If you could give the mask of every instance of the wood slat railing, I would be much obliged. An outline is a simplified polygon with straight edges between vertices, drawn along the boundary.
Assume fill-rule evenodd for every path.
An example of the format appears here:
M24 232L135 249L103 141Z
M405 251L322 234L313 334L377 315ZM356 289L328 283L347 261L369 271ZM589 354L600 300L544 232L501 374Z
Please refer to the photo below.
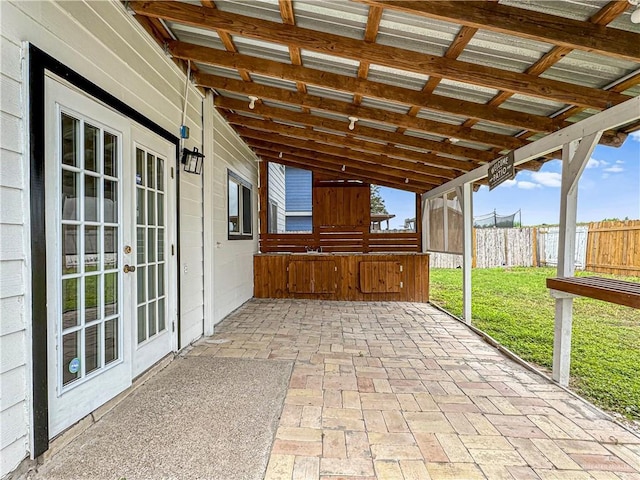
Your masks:
M380 252L421 252L421 240L419 234L414 232L371 233L366 229L358 227L354 228L330 228L321 228L315 233L268 233L260 235L260 249L261 253L286 252L292 252L297 253L312 250L318 250L329 253L352 252L357 253Z

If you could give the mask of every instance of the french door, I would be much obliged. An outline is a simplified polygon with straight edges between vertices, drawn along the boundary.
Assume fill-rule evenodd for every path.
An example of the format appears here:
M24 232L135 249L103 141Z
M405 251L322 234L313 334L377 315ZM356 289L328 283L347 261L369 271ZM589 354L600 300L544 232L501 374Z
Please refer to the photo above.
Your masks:
M49 414L49 433L53 437L131 385L132 379L175 348L175 263L166 248L175 241L174 215L166 215L176 207L166 198L173 193L173 185L167 176L168 159L175 155L172 145L83 94L47 76L45 84L46 161L45 165L47 272L47 298ZM145 160L141 193L139 180L137 152L144 152ZM143 209L144 217L141 224L140 213ZM141 303L141 291L146 292Z

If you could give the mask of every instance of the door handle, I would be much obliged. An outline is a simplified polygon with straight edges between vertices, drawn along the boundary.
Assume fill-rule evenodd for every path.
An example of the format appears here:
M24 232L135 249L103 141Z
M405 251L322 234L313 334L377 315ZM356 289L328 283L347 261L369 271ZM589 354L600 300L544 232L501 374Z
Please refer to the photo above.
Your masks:
M137 269L136 268L135 266L130 266L125 264L123 268L124 273L128 273L133 272Z

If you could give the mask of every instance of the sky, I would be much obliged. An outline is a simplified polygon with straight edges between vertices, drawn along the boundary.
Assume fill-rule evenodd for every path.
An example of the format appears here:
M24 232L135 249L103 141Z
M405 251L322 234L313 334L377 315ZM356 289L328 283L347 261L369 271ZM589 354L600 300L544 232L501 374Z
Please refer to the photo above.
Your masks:
M607 218L619 218L640 219L640 130L630 135L621 147L616 148L597 145L579 181L577 222L600 221ZM538 172L525 171L518 173L514 180L509 180L491 191L484 185L473 195L473 205L474 217L491 213L495 210L499 215L509 215L521 209L522 226L529 226L559 223L561 163L558 159L545 163ZM415 216L414 194L384 187L380 187L380 192L389 213L397 216L390 221L390 228L403 228L404 219Z

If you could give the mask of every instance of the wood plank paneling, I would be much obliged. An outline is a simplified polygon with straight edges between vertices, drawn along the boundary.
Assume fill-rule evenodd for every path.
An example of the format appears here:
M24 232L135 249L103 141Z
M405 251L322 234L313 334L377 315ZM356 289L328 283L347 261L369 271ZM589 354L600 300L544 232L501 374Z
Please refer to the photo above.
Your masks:
M590 223L587 237L586 270L593 272L632 276L640 276L640 220L630 221L607 221Z
M337 288L337 268L335 262L330 260L321 261L310 259L306 259L302 261L291 261L288 265L288 290L292 293L307 293L318 294L335 293Z
M429 298L429 255L412 253L366 254L258 254L254 256L254 297L259 298L292 298L361 301L396 301L427 302Z
M360 269L360 290L364 293L381 293L400 292L403 285L401 280L402 266L400 262L386 261L362 261L359 263Z

